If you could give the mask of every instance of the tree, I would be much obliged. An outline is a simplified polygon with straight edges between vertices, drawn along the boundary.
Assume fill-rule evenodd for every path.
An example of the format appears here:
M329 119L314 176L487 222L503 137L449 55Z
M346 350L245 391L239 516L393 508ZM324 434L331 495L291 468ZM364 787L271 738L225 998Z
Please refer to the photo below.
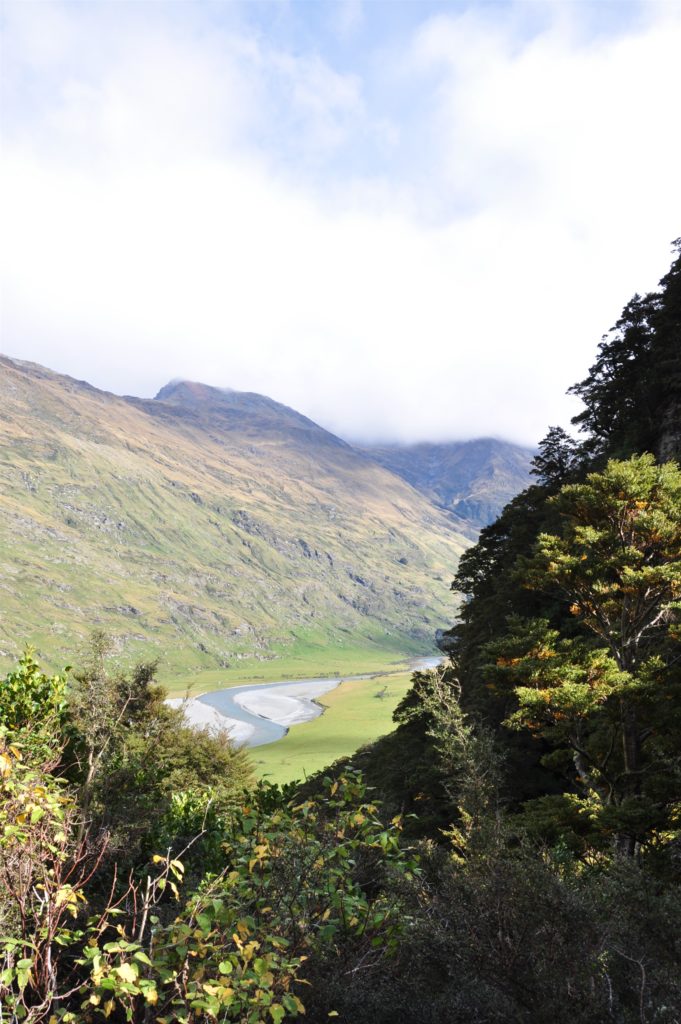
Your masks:
M663 459L681 457L681 434L678 427L680 406L678 393L681 386L681 238L673 243L677 256L668 273L660 282L660 290L643 296L635 295L627 305L617 323L600 344L597 359L584 380L568 389L583 400L584 408L572 421L591 436L585 443L586 450L595 456L626 457L636 452L651 451Z
M550 428L546 436L539 444L539 452L532 461L532 474L538 477L543 484L551 486L556 484L560 486L567 482L574 473L580 462L580 446L562 427L555 426Z
M657 465L651 455L642 455L625 462L610 461L603 473L590 473L585 483L565 486L552 501L564 524L560 534L541 534L532 557L521 564L527 588L547 594L556 593L569 603L574 623L572 630L551 628L546 619L511 620L508 635L487 647L496 664L495 679L512 683L519 705L507 722L514 728L529 729L548 739L554 748L570 749L582 794L598 800L600 824L616 833L618 847L629 855L670 826L681 799L681 764L678 751L681 734L679 651L681 599L681 474L674 464Z
M174 795L181 793L192 803L209 801L214 810L225 814L239 802L243 789L253 782L248 752L234 746L228 734L197 731L184 725L182 711L166 704L167 691L156 682L157 662L140 663L127 673L116 670L109 657L112 646L110 639L100 632L94 632L82 666L73 671L68 704L70 732L71 778L79 786L80 838L87 828L104 829L109 835L108 856L116 856L120 865L128 866L145 857L150 842L155 842L161 830L165 836ZM201 855L199 846L192 852ZM185 836L176 837L181 844Z

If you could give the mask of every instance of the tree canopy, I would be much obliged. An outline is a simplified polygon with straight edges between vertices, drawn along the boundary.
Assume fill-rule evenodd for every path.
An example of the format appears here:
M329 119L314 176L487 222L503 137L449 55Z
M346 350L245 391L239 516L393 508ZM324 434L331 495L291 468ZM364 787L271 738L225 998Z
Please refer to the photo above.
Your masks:
M535 730L551 744L550 762L557 764L556 751L569 750L579 790L587 804L595 797L598 817L606 835L616 834L618 847L630 853L673 829L681 801L681 676L679 650L681 609L681 473L674 464L658 465L650 454L623 462L611 461L602 473L590 473L584 483L564 486L551 501L563 521L560 534L540 534L531 557L524 562L525 585L534 591L559 593L567 603L577 629L552 629L546 619L509 619L510 632L486 646L494 661L496 683L512 687L519 706L507 719L512 728Z

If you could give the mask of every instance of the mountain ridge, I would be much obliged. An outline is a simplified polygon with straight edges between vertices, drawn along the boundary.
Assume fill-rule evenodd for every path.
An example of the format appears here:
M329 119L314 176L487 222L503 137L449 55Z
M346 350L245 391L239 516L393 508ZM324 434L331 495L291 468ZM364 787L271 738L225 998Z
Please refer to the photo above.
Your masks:
M346 442L296 410L286 405L259 393L220 388L198 382L179 379L170 382L162 387L153 399L137 399L126 396L126 400L144 408L156 416L160 413L159 406L192 412L201 420L209 416L233 424L241 420L239 424L242 428L247 427L244 417L257 420L258 431L273 430L280 435L287 432L302 433L320 442L337 446L352 447Z
M438 506L471 525L477 530L495 520L504 506L518 493L530 484L530 464L535 451L491 436L457 442L422 442L406 445L361 446L363 450L382 465L403 478Z
M5 658L14 658L24 641L31 641L56 664L94 626L122 637L133 656L162 656L170 673L270 660L288 651L354 646L405 655L430 651L433 631L452 610L447 581L468 541L443 514L404 481L302 416L267 399L255 403L260 411L243 417L243 397L208 389L209 410L181 408L176 384L174 401L122 398L37 366L3 357L0 361L1 420L0 507L6 541L0 541L0 586L3 592L0 641Z
M4 594L0 626L0 647L5 658L14 658L25 640L58 663L94 626L118 636L134 656L162 656L171 673L218 669L280 658L290 651L319 652L349 647L404 656L432 651L434 632L454 614L448 586L460 555L476 535L471 526L374 458L370 451L351 445L291 408L262 395L176 380L162 387L154 399L118 396L35 364L0 356L1 515L7 542L0 541L0 588Z

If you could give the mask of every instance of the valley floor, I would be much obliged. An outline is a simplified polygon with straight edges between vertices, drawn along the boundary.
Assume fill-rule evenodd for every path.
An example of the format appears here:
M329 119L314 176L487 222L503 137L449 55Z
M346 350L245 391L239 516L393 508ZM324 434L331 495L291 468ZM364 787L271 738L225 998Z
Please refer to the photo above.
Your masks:
M275 676L275 681L258 680L258 686L245 686L238 680L218 690L205 690L201 699L184 696L186 714L190 721L200 727L228 727L235 742L251 748L250 752L257 776L279 783L285 783L311 775L394 729L392 714L408 690L414 668L432 667L439 658L425 658L403 660L398 668L391 666L379 671L343 677L339 683L334 678L281 681L281 672ZM238 686L239 690L234 699L220 700L221 694ZM254 730L248 713L260 717ZM168 701L176 705L182 702L182 697L174 696ZM281 669L281 662L267 663L267 669L274 665Z
M437 655L437 650L428 651L415 647L413 651L398 650L386 646L344 645L336 648L316 644L307 648L302 645L292 651L283 651L280 656L268 660L244 659L221 669L207 669L193 668L167 677L160 666L159 677L171 697L188 695L196 697L211 691L250 684L269 683L317 678L328 678L396 672L420 664L423 659Z
M253 749L252 757L257 775L277 783L284 783L313 774L395 728L392 718L393 711L410 687L411 671L387 674L380 674L368 679L346 681L319 699L325 709L324 714L312 721L296 725L282 740Z

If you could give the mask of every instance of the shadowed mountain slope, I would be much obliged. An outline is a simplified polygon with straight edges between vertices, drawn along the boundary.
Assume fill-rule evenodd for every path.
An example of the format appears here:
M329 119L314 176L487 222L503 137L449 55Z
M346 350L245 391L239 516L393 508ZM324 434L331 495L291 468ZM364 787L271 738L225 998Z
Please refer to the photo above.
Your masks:
M156 400L123 399L32 364L0 357L0 594L0 645L4 659L14 657L26 640L57 664L92 627L100 627L123 639L132 656L159 655L168 673L233 665L242 660L269 659L285 652L348 646L403 654L429 651L436 627L453 616L448 584L467 542L448 517L404 481L298 413L264 397L178 381L163 388Z
M529 449L491 438L485 438L465 442L433 443L363 447L362 451L405 480L439 506L464 521L462 527L477 530L495 520L504 506L530 483L530 463L535 453Z

